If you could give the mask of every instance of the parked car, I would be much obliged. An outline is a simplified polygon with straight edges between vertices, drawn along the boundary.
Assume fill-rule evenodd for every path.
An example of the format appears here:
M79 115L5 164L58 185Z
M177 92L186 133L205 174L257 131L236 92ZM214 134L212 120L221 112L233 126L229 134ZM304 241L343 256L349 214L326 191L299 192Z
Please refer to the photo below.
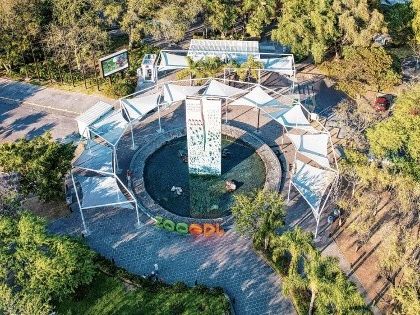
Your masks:
M373 106L376 111L381 112L388 110L390 106L390 102L386 97L382 96L376 98L374 103Z

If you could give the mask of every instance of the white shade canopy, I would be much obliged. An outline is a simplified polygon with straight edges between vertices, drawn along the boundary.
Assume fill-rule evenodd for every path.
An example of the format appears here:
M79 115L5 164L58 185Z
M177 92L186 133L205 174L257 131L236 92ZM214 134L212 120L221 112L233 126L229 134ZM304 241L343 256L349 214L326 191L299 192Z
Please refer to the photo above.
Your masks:
M116 145L128 126L128 122L124 118L121 111L112 111L107 115L101 118L88 128L94 133L94 134L102 138L111 145L114 146Z
M203 95L208 96L212 96L224 98L228 98L237 95L241 94L246 92L247 91L241 89L230 86L220 82L216 80L211 80L209 84L203 94Z
M335 179L337 175L335 172L314 167L303 162L299 160L295 160L295 165L296 169L292 178L292 184L299 192L310 206L316 218L318 219L320 214L320 208L322 199L326 191L329 186Z
M294 145L298 152L319 164L321 166L326 168L330 168L330 165L328 157L328 149L329 135L325 133L297 135L288 133L287 135L288 137Z
M102 101L100 101L91 107L86 111L74 119L77 121L79 132L79 134L83 136L88 137L88 135L86 132L86 128L100 118L104 116L108 113L113 110L113 106L110 104L106 103Z
M105 145L100 144L92 140L88 140L87 144L84 150L76 160L72 166L84 169L98 172L103 173L113 173L113 149Z
M277 106L281 104L276 100L276 99L272 97L266 92L258 85L256 85L250 92L235 100L229 103L229 105L242 105L256 107L260 107Z
M158 71L171 70L189 67L188 66L187 56L184 56L166 52L165 51L161 51L160 56L161 58L159 66L158 68L160 70Z
M186 97L195 95L204 87L200 86L185 86L168 83L163 85L163 89L164 101L170 104L179 101L185 100Z
M300 105L295 105L288 109L282 109L281 111L274 113L268 113L271 117L287 128L293 128L302 130L313 133L319 133L316 129L312 127L310 123L305 116Z
M190 44L188 51L188 56L192 57L194 61L195 60L199 60L207 56L212 57L218 57L224 60L234 60L239 63L242 63L246 61L249 55L253 55L255 58L259 58L259 45L258 41L227 40L194 39L191 39Z
M134 201L128 200L125 195L121 192L116 179L114 176L91 176L75 175L75 178L80 185L82 192L82 196L79 196L81 203L82 208L93 208L117 205L121 207L121 206L132 207L131 203Z
M294 75L293 60L294 60L292 55L284 57L278 58L261 59L260 61L264 64L263 65L265 70L269 70L272 71L291 76Z
M161 94L159 93L156 93L145 96L140 96L132 98L126 99L121 100L124 107L129 116L130 120L135 120L140 119L148 113L153 110L159 105L159 101Z

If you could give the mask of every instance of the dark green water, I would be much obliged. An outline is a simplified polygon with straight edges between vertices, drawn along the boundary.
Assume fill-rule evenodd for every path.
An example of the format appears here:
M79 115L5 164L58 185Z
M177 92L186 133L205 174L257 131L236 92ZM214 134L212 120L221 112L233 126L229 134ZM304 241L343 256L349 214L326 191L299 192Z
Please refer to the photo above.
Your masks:
M202 218L214 218L229 215L234 195L240 193L247 193L263 187L265 180L265 170L263 162L253 149L240 141L222 140L222 149L226 148L230 154L227 158L222 158L222 176L189 175L188 168L188 163L183 162L180 156L180 152L187 151L186 137L172 141L154 153L146 162L145 173L144 171L146 189L152 198L164 208L180 216ZM225 180L235 180L238 189L233 193L226 193L225 188ZM171 191L172 186L182 187L183 193L179 196Z

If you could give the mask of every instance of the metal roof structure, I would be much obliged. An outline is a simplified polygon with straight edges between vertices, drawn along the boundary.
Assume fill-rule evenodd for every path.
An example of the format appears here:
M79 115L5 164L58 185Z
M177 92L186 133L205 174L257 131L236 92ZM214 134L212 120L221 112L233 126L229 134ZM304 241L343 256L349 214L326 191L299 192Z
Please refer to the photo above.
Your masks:
M86 131L86 128L93 123L113 110L113 106L110 104L106 103L102 101L100 101L91 107L86 111L77 117L75 119L78 125L79 132L82 136Z
M289 195L291 186L292 184L309 205L313 213L317 223L316 227L315 236L317 235L320 218L322 212L325 206L332 189L331 187L325 198L325 195L328 189L331 185L338 177L336 172L330 170L326 170L315 167L305 163L300 160L295 160L294 165L294 170L293 175L289 183ZM322 203L323 198L324 202Z
M158 108L160 127L160 108L163 104L168 107L173 104L185 100L188 96L218 98L224 100L226 105L225 117L228 121L228 105L243 105L258 108L258 118L261 111L281 125L284 131L283 135L287 134L295 148L294 166L289 183L288 200L290 196L291 185L295 188L309 204L317 221L317 232L321 213L332 190L332 184L338 176L338 168L336 156L329 132L321 123L317 122L323 131L317 130L307 118L310 113L293 95L289 95L270 89L259 84L216 78L195 79L172 81L152 86L128 96L120 99L121 109L109 112L88 126L89 131L107 143L111 148L93 141L88 141L85 150L78 158L73 165L75 169L95 172L100 176L107 175L115 177L119 186L123 187L115 173L117 168L116 145L126 131L128 126L132 126L132 122L140 119L154 108ZM106 195L104 188L111 184L111 180L107 182L83 179L86 193L99 191ZM87 207L95 207L93 198L78 203L82 210ZM296 154L301 154L311 161L306 163L297 158ZM328 157L329 152L328 145L330 145L333 158ZM330 187L325 201L321 203L328 188ZM131 129L131 136L134 149L134 137ZM100 186L96 191L92 185ZM111 193L116 196L121 197L119 193ZM313 161L318 167L310 165ZM128 120L123 116L124 111ZM334 165L330 163L334 158Z
M116 207L135 208L137 219L137 224L140 225L140 221L137 202L134 196L115 174L96 174L90 175L72 171L71 176L80 212L85 233L89 234L84 215L83 210L95 208Z

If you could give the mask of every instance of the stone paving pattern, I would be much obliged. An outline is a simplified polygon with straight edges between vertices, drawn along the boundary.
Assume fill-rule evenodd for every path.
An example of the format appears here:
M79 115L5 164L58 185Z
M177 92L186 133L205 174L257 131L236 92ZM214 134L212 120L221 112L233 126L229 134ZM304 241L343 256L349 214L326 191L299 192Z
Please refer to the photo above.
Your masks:
M143 224L137 229L135 225L135 212L131 209L114 209L98 210L92 209L85 212L90 234L86 238L90 247L109 258L113 258L118 265L134 273L147 275L153 271L153 266L156 262L159 267L159 275L164 281L172 283L182 281L190 285L197 283L209 286L222 286L231 299L235 299L234 307L236 314L294 314L293 305L280 293L281 284L279 278L267 264L254 252L248 239L239 236L233 230L227 231L223 237L184 236L159 229L149 222ZM79 213L73 213L69 218L56 221L50 227L51 232L81 235L82 224Z
M169 281L185 281L191 285L196 281L210 286L222 285L230 296L236 300L235 309L238 314L287 314L294 313L291 303L281 295L281 284L276 275L251 248L249 240L238 236L234 231L228 231L223 238L212 238L208 239L187 237L159 230L145 223L139 230L134 227L136 221L134 211L126 209L86 210L86 215L91 233L87 238L87 243L94 249L110 258L114 258L116 262L130 271L141 274L149 274L153 269L153 264L158 262L162 279ZM88 108L97 101L97 97L45 88L0 79L0 98L1 112L0 141L9 141L21 136L31 137L46 129L51 129L55 138L60 138L77 129L72 117ZM281 150L283 154L280 158L283 170L282 193L284 197L288 186L288 169L294 150L286 138L284 145L281 140L281 129L278 124L261 116L261 132L256 135L262 139L275 151ZM305 201L292 188L291 201L287 209L286 223L290 227L299 225L310 231L314 230L315 221ZM340 99L334 90L321 79L316 82L317 103L315 111L328 117L329 111ZM320 232L316 244L323 252L339 258L343 269L347 274L350 268L333 240L327 237L326 217L331 209L326 209L322 217ZM252 109L244 107L229 108L230 124L254 133L258 114ZM80 235L82 226L79 212L75 212L68 217L53 222L50 227L52 232ZM134 128L136 145L141 146L144 140L155 136L158 126L155 114L142 121ZM165 129L182 128L185 123L182 106L166 110L162 122ZM135 151L130 151L131 141L130 136L125 136L120 143L124 155L118 158L124 174ZM300 76L314 76L308 73ZM148 222L145 216L142 221Z
M240 315L267 314L294 314L295 312L290 301L281 294L281 282L278 276L252 248L250 240L237 234L233 229L226 231L224 237L182 236L172 232L167 232L154 227L146 215L142 216L142 225L139 230L135 226L136 220L134 211L126 209L108 209L89 209L84 212L90 234L86 238L89 245L95 250L109 258L114 258L117 264L136 274L149 274L153 269L153 264L158 263L161 277L168 282L184 281L192 286L196 281L209 286L222 286L234 302L235 312ZM136 148L140 148L156 137L158 126L156 112L133 127ZM245 107L236 107L228 110L230 119L236 117L237 121L229 121L231 125L244 129L251 133L257 131L252 123L256 118L257 112ZM71 216L53 222L50 227L52 232L80 235L83 231L79 212L74 212ZM183 128L185 123L185 106L179 105L166 110L161 120L164 130ZM125 152L118 157L121 174L125 174L135 153L131 148L131 138L128 132L119 143L118 152ZM277 123L270 125L269 120L261 115L261 132L255 135L271 146L275 145L275 140L279 135ZM126 183L125 175L120 178Z

